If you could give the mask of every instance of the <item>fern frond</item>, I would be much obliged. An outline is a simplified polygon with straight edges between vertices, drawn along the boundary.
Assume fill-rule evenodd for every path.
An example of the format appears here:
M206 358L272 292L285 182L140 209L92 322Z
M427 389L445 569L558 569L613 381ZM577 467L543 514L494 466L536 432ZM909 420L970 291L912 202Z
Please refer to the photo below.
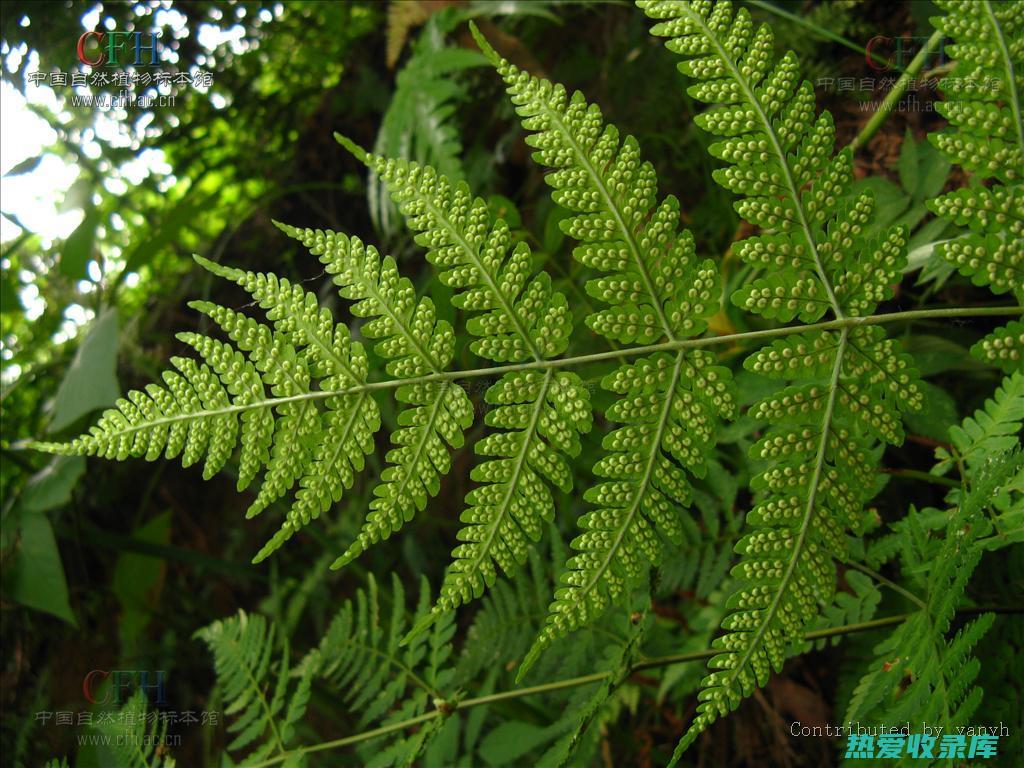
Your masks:
M278 223L278 227L318 256L343 297L353 301L352 314L369 320L361 327L364 335L377 341L373 349L386 360L386 372L399 379L440 374L450 363L454 353L455 335L448 321L437 320L434 305L428 297L418 300L409 278L400 277L394 258L384 257L358 239L330 231L301 229ZM358 557L366 548L396 532L439 491L440 480L452 467L448 448L462 447L464 430L473 423L473 407L462 387L442 381L408 384L398 388L395 399L407 406L399 413L399 428L391 435L392 448L365 521L356 539L331 567L338 569Z
M589 431L592 421L589 393L577 375L550 370L507 373L486 392L485 401L493 407L486 416L488 426L505 429L484 438L475 445L477 455L500 457L477 464L472 478L482 484L468 494L459 541L432 617L481 595L495 581L499 568L509 575L525 561L530 542L540 538L543 521L553 519L554 503L548 483L568 493L573 487L569 461L580 453L579 435ZM493 218L483 198L474 198L465 182L456 183L429 167L368 154L343 136L336 138L382 179L420 244L428 249L427 258L438 270L441 282L457 291L452 304L471 314L466 329L477 338L469 347L476 355L497 362L543 361L558 356L566 350L573 326L565 295L554 289L546 271L532 276L532 253L524 241L513 246L511 233L505 221Z
M373 148L382 155L431 164L451 179L461 179L464 174L462 159L462 143L455 119L457 106L468 91L458 75L468 69L486 64L486 60L477 52L462 47L445 45L445 37L459 21L457 14L442 11L422 15L425 27L411 47L413 52L395 78L395 89L382 120ZM367 187L367 198L372 220L378 232L388 237L394 230L394 209L384 194L382 181L372 174ZM392 3L391 7L412 8L416 3ZM391 45L389 34L389 57Z
M228 746L230 752L252 747L247 760L259 761L274 753L283 754L292 741L295 724L303 717L308 701L312 679L318 668L316 658L307 658L297 671L298 679L293 685L290 681L288 638L281 632L279 641L276 625L259 615L239 611L237 616L215 622L195 633L195 637L205 642L213 655L217 680L227 704L225 714L234 718L227 730L236 736ZM278 643L282 646L280 654L275 661L274 649Z
M947 14L931 20L954 41L947 49L956 62L954 71L940 83L947 100L936 103L936 109L949 120L951 130L929 134L929 141L951 160L971 172L975 180L970 187L942 195L927 204L935 214L969 228L969 232L937 246L940 255L978 286L987 285L997 294L1011 292L1020 302L1024 301L1024 89L1024 8L1017 3L999 3L988 1L943 0L937 3ZM995 331L972 348L974 355L1007 371L1024 370L1024 327L1018 321ZM991 178L989 187L976 183Z
M1020 444L1022 424L1024 420L1024 372L1017 372L1005 378L993 397L985 401L984 405L960 424L950 428L950 439L955 451L954 455L942 447L936 449L936 458L940 461L932 471L942 475L960 459L968 469L976 469L998 454L1011 449Z
M972 685L980 668L979 662L970 652L992 624L995 614L986 614L964 626L950 640L946 639L955 610L962 600L967 582L982 556L976 541L979 527L962 508L951 519L940 549L931 553L925 587L927 596L926 605L877 646L870 670L862 679L852 696L845 722L903 722L915 718L944 726L943 732L953 732L956 727L968 724L981 699L982 690ZM908 536L919 538L928 534L908 528ZM911 544L919 548L926 547L926 542L918 541Z
M964 600L965 589L984 551L1021 540L1020 523L1016 532L1001 530L998 536L988 536L994 527L985 509L997 507L999 490L1012 484L1024 464L1024 456L1018 451L1020 424L1024 417L1024 373L1008 377L1001 388L975 415L950 429L950 437L963 462L964 480L971 490L953 489L946 500L957 505L951 511L911 509L905 517L891 526L895 532L886 537L887 547L898 549L904 576L925 599L921 609L875 648L873 661L850 698L847 721L899 722L901 718L919 717L943 726L945 733L968 724L981 699L983 691L974 685L981 663L970 652L995 621L994 614L986 614L961 628L950 640L945 639L955 612ZM939 449L937 471L951 460L944 449Z
M862 528L864 504L872 494L881 441L898 444L903 440L900 411L919 408L922 397L911 362L879 328L853 327L834 332L808 332L775 342L746 360L748 370L795 382L751 407L751 415L772 425L752 449L751 455L770 464L753 485L761 492L746 522L754 528L737 545L743 558L733 571L742 584L729 603L733 612L722 625L728 633L714 641L722 653L711 660L696 719L675 752L674 761L706 726L733 709L783 663L788 645L835 595L835 560L847 558L847 532ZM867 316L891 294L905 259L907 231L898 226L869 237L867 225L876 207L871 194L851 195L852 155L849 150L834 153L835 133L830 113L817 114L812 84L801 80L796 57L791 52L775 60L771 28L755 25L745 8L734 11L729 1L638 0L638 6L657 22L651 33L667 38L666 47L685 58L679 69L695 81L688 91L697 100L717 105L695 118L700 127L722 138L709 151L728 165L713 174L718 183L741 196L735 206L741 216L764 233L734 244L734 252L753 267L769 271L733 293L733 304L769 319L814 321L830 312L838 319Z
M936 108L954 128L952 132L930 134L929 140L950 159L981 178L994 178L1003 183L1018 182L1024 170L1024 120L1022 116L1021 88L1024 83L1024 50L1019 43L1024 32L1024 10L1017 3L998 3L987 0L939 0L935 3L947 14L931 19L936 27L954 40L946 49L956 62L953 72L940 85L950 100L936 104Z
M398 575L392 574L390 618L382 619L376 582L370 575L367 588L359 590L354 600L347 601L334 619L320 643L317 653L323 661L321 672L331 686L344 693L348 705L353 712L359 712L362 725L380 721L385 724L412 718L444 705L454 676L451 639L456 629L451 612L439 618L428 632L421 633L402 647L401 642L409 627L406 617L405 593ZM375 758L369 763L376 768L397 764L408 765L443 724L443 718L436 718L421 729L420 733L396 740L386 748L375 750ZM430 612L431 598L429 583L422 577L418 603L412 622L421 621Z
M116 718L100 718L91 727L104 736L103 748L122 768L174 768L176 761L167 753L165 746L169 720L161 717L147 717L158 713L149 712L145 694L141 691L135 691L119 710ZM59 763L55 760L48 764L54 768L67 767L65 759Z
M380 424L379 410L367 392L332 394L364 385L369 364L362 345L352 340L346 326L335 324L328 310L319 307L315 296L281 278L221 266L197 256L197 262L213 273L241 285L266 312L270 327L230 309L207 302L192 302L190 306L211 318L230 339L232 344L191 332L177 337L196 351L202 362L190 358L172 357L173 370L163 372L163 387L152 384L121 399L103 415L89 433L65 444L36 444L39 449L69 455L94 455L121 461L131 456L151 459L179 457L186 468L205 458L203 475L207 480L220 471L240 443L238 489L247 488L259 472L265 469L260 489L246 516L252 517L299 485L283 526L253 559L258 563L338 500L362 467Z
M501 75L526 129L537 163L555 169L544 178L554 189L552 199L572 213L560 224L564 232L580 242L573 257L605 275L587 282L586 291L609 306L588 316L587 325L607 339L628 343L648 343L661 339L671 341L701 333L718 307L719 280L714 262L697 260L691 233L679 230L679 202L672 196L657 204L654 167L641 159L637 141L604 123L600 110L578 92L570 97L562 86L530 76L499 56L474 28L476 40ZM729 372L702 350L650 355L603 378L602 386L620 396L606 417L623 425L605 437L602 446L607 453L593 469L605 481L587 490L585 498L597 507L579 520L583 533L577 537L547 622L521 669L521 675L553 640L595 619L610 602L621 600L627 580L637 577L646 563L658 564L661 556L660 534L678 542L681 530L677 508L689 504L689 484L685 470L701 476L718 416L729 416L734 408Z
M1024 363L1024 322L1018 321L1011 321L1005 326L998 328L974 344L970 351L976 357L1009 373L1021 370Z

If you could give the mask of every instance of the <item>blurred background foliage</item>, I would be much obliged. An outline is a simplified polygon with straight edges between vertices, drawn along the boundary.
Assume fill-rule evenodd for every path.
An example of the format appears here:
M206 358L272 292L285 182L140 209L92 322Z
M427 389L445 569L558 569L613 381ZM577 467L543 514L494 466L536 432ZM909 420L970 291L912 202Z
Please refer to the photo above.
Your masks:
M269 515L241 524L246 502L223 476L203 483L198 468L45 457L19 449L27 437L72 437L122 393L153 380L179 346L173 333L203 326L184 302L205 296L237 308L245 300L194 267L190 254L308 282L329 307L335 304L329 281L272 226L271 219L353 233L393 254L452 320L455 312L380 187L331 137L336 130L385 154L427 161L485 196L568 292L580 318L590 309L577 264L506 100L466 32L471 17L512 62L586 93L624 133L634 134L656 167L663 191L677 194L701 252L721 259L729 282L744 276L728 252L739 225L727 193L710 181L711 160L681 76L627 3L545 2L540 0L361 2L182 0L108 3L10 0L0 5L3 105L2 281L0 285L2 396L3 753L5 765L38 765L50 755L75 755L79 766L117 764L101 747L78 746L79 727L39 719L38 712L98 710L83 698L82 679L91 669L165 670L170 709L216 710L209 659L191 633L241 607L277 618L302 650L316 643L340 602L365 584L366 573L393 570L411 585L424 573L437 584L469 483L467 466L457 466L419 524L339 574L326 568L361 521L376 465L364 474L344 503L258 568L248 561L278 524ZM752 425L741 419L729 427L696 498L702 549L676 553L660 576L649 653L704 649L721 615L721 595L712 591L726 575L745 507ZM896 303L909 309L927 294L959 304L986 295L933 264L928 246L942 235L921 202L953 181L922 139L934 116L896 112L857 167L889 204L879 208L915 229L916 269ZM865 74L861 47L871 35L926 34L930 3L840 2L750 3L756 17L773 20L780 47L796 47L811 77ZM90 72L76 58L78 36L90 29L159 32L162 72L211 74L209 87L172 83L152 90L174 104L102 108L75 105L75 94L118 94L116 84L83 88L33 81L32 72ZM661 764L687 717L680 707L701 673L694 665L625 684L589 735L581 760L624 765ZM785 765L825 765L832 757L818 740L801 740L802 754L782 742L759 706L787 714L829 707L835 649L802 657L786 677L713 731L724 738L710 759L714 765L748 765L766 750ZM996 375L972 363L964 348L976 331L916 335L911 352L936 385L893 466L926 465L937 440L995 387ZM465 746L495 765L530 764L561 731L547 727L565 707L569 693L482 709L500 728ZM353 720L324 692L317 692L302 735L309 743L357 731ZM603 655L599 632L563 647L563 663L536 672L538 680L593 669ZM211 765L225 740L221 728L191 727L174 755L181 765ZM480 694L510 686L515 647L503 658L468 658ZM908 485L895 476L878 505L902 514L908 503L939 503L944 487ZM841 139L850 140L865 120L851 95L823 91L820 101L835 111ZM567 542L583 504L579 494L562 498L556 525ZM526 615L505 615L505 636L541 620L543 599ZM740 372L743 404L763 394L765 382ZM577 334L570 355L600 349L588 334ZM724 310L716 329L746 329L745 320ZM577 488L585 488L592 455L578 461ZM459 644L467 634L469 610L459 616ZM543 562L532 576L550 580L551 562ZM735 368L742 356L734 349L724 356ZM801 15L803 25L781 18L779 12Z

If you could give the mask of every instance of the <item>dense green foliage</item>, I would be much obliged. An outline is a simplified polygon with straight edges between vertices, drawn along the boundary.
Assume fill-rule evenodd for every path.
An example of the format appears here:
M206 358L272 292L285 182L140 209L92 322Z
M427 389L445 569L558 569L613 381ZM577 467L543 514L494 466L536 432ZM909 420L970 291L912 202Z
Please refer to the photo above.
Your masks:
M89 667L176 669L200 641L209 651L215 684L187 689L223 717L203 734L159 720L169 704L108 686L104 719L74 756L77 765L396 765L791 764L760 738L795 736L786 720L955 729L1007 722L1000 760L1022 747L1024 539L1024 240L1023 5L942 1L935 27L953 40L937 119L897 137L899 185L868 172L841 125L801 73L801 57L775 44L785 17L725 0L638 0L636 9L564 9L543 4L471 3L441 10L392 4L387 20L392 51L421 24L389 103L367 108L323 108L318 118L350 135L311 148L314 161L354 162L338 193L365 200L363 219L307 205L300 174L293 206L271 184L239 193L255 218L246 246L227 247L239 223L209 222L222 239L190 238L191 223L147 235L162 245L200 250L201 283L176 252L165 269L91 243L118 203L96 194L82 209L90 241L81 271L101 261L118 276L95 281L96 317L70 363L63 346L29 354L32 321L5 318L5 359L20 366L3 394L20 417L3 450L23 467L5 471L5 594L73 625L89 600L70 596L48 511L85 506L84 456L125 462L113 482L130 485L154 471L128 459L177 459L176 478L199 477L185 509L90 529L120 552L112 577L119 608L119 653ZM542 71L523 43L560 20L568 37L603 13L622 19L635 50L607 52L627 80L639 55L661 70L649 93L656 100L683 98L686 114L661 123L606 106L607 72L589 98ZM150 334L160 350L119 386L113 377L120 319L184 274L194 330ZM244 599L206 583L197 589L217 606L181 601L199 621L166 629L154 605L172 560L247 584ZM375 6L296 3L282 14L344 29L353 67L385 21ZM517 201L498 194L497 162L525 143ZM40 286L63 271L83 236L77 229L38 266ZM799 765L840 763L846 742L801 741ZM221 539L198 552L169 543L172 517ZM478 102L507 133L491 144L458 115ZM34 710L25 710L9 744L23 764L39 757L29 746ZM214 206L222 187L197 196L200 172L181 196L184 218ZM4 250L5 281L31 250L27 234ZM252 39L274 41L281 9L244 5L269 24ZM47 391L34 366L66 366L63 382ZM240 91L226 130L253 118ZM688 166L672 155L663 131L679 132ZM244 497L244 512L218 484L224 474ZM732 727L755 747L727 750ZM183 751L169 738L179 730L198 745ZM825 682L810 694L792 670ZM30 708L50 699L41 675ZM669 52L645 39L644 16ZM160 128L171 156L175 125ZM921 72L925 50L900 82Z

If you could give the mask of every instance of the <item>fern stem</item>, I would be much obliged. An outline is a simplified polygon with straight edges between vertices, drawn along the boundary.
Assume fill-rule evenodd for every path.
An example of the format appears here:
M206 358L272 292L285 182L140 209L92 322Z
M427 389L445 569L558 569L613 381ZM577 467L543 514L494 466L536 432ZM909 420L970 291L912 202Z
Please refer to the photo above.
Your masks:
M824 38L840 44L849 49L865 56L869 56L877 63L884 65L891 64L876 53L871 52L845 37L817 24L810 22L801 16L797 15L764 0L746 0L746 4L778 16L811 31ZM894 67L899 69L898 64Z
M585 355L457 371L443 371L416 377L370 382L346 389L318 391L267 399L243 405L237 405L162 418L124 429L119 434L130 434L143 428L198 418L238 413L253 409L276 407L290 403L341 396L431 382L447 382L463 379L498 376L513 371L563 368L631 356L647 355L652 353L757 341L819 330L840 330L869 325L880 325L894 322L949 318L1014 316L1024 314L1024 306L1004 306L1004 307L942 308L905 311L862 317L847 317L822 322L699 338L682 339ZM11 448L58 448L59 444L31 441Z
M599 672L524 688L520 688L450 703L443 714L440 708L414 717L350 736L296 749L250 765L247 768L266 768L280 764L293 757L340 748L413 727L453 712L599 682L610 676L614 672ZM809 632L802 637L806 642L878 629L900 624L918 613L910 612L887 617ZM712 648L699 651L658 657L639 661L630 667L629 674L644 670L677 664L709 659L721 653L721 649ZM1024 614L1024 607L990 607L986 608L968 608L957 611L957 616L971 616L985 613Z
M862 564L855 561L851 561L844 564L867 575L876 581L902 595L923 610L927 608L926 604L916 595L886 577L880 573Z
M881 105L849 145L851 151L856 151L862 147L872 138L889 116L909 85L910 80L916 77L923 67L925 62L945 36L942 31L934 31L886 96Z
M917 470L901 468L897 469L882 470L894 477L899 477L926 482L950 488L961 488L961 483L955 481L948 478Z

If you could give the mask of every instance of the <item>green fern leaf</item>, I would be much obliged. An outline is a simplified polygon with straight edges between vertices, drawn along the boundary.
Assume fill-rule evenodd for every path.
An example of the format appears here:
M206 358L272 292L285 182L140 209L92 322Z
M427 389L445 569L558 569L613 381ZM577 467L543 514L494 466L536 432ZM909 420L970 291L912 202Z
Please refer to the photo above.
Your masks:
M186 468L205 458L204 479L219 473L240 442L238 489L247 488L260 470L265 470L259 491L246 516L253 517L294 487L299 486L281 529L253 559L258 563L338 499L362 467L380 423L377 406L365 391L332 395L365 385L368 363L362 344L352 341L345 325L335 325L328 311L318 307L315 296L281 278L224 267L196 256L201 266L244 287L267 313L271 326L210 302L194 302L189 305L211 318L234 344L193 333L179 334L179 339L194 348L204 363L188 358L172 357L173 370L163 373L164 388L152 383L143 391L132 391L104 413L89 433L65 444L36 444L42 450L71 455L95 455L120 461L132 456L150 459L179 457Z
M950 121L949 131L929 134L929 141L951 160L973 173L975 180L992 179L991 186L973 185L941 196L927 203L933 212L971 231L938 246L938 253L978 286L988 285L997 294L1011 292L1020 302L1024 302L1024 122L1022 111L1024 87L1024 9L1019 4L985 1L943 0L937 3L947 14L931 21L955 41L946 49L957 62L952 74L940 83L947 100L936 103L936 109ZM1013 323L991 334L972 348L972 354L1009 372L1024 369L1020 323Z
M101 751L108 753L104 758L116 760L117 765L127 768L174 768L176 761L162 748L167 742L168 719L148 716L157 713L149 712L145 693L136 690L121 707L115 718L100 718L91 727L105 737ZM62 765L67 768L67 762L63 761L50 763L56 768Z
M911 362L878 327L851 327L838 331L809 332L775 342L747 359L747 369L795 383L753 405L750 414L773 425L751 449L751 457L769 462L768 467L754 483L760 494L747 522L754 528L736 546L743 558L733 571L742 584L729 603L733 612L722 625L728 633L714 642L722 653L711 660L696 719L675 752L674 762L705 727L733 709L783 663L788 645L835 596L835 560L847 558L847 534L864 526L863 506L871 494L882 441L897 444L903 440L900 412L920 407L922 397ZM736 244L735 253L754 267L771 271L734 292L733 303L753 313L785 322L797 318L810 323L830 312L838 319L871 315L878 303L890 297L905 260L906 230L897 226L870 238L866 228L876 206L871 194L851 195L852 155L848 149L834 154L834 127L827 111L816 116L813 88L800 78L796 58L791 52L775 60L771 28L755 25L746 9L733 10L731 2L638 0L639 7L657 22L652 33L667 38L666 47L684 57L680 69L695 81L688 91L694 98L717 105L695 118L700 127L723 138L710 151L729 165L713 174L719 183L742 196L735 205L741 216L766 232Z
M926 605L877 646L870 670L862 679L854 693L845 718L845 722L906 722L913 719L944 726L943 732L955 732L955 728L967 725L981 701L982 691L972 685L980 669L980 662L969 653L993 623L994 614L986 614L964 626L950 641L946 639L954 613L963 597L966 584L982 555L976 540L981 529L962 508L951 520L940 550L931 552L928 558L929 570L925 586L927 597ZM921 537L923 533L910 528L909 535ZM919 548L927 545L920 541L909 544Z
M454 675L451 640L456 628L450 612L435 622L429 632L419 634L403 647L401 641L407 630L405 595L400 579L393 573L390 618L381 620L377 583L370 575L367 588L358 592L354 600L347 601L334 619L320 643L317 653L323 664L321 672L331 687L343 692L349 707L359 713L362 725L380 721L385 724L409 719L444 706ZM383 749L377 748L369 765L378 768L399 764L409 765L443 725L444 718L436 718L423 726L419 734L397 739ZM429 615L431 600L429 583L423 577L414 623Z
M303 244L321 260L343 297L356 302L351 309L357 317L370 318L361 329L366 337L378 340L374 350L387 361L386 372L398 379L439 375L450 363L454 353L455 334L449 323L437 319L433 304L428 297L417 301L412 283L399 275L396 263L355 238L328 231L296 228L278 223L280 229ZM440 479L451 469L449 449L463 445L463 432L473 423L473 406L462 387L442 381L425 381L398 387L396 399L407 406L399 415L399 428L391 435L392 448L365 521L355 541L331 566L338 569L358 557L366 548L396 532L439 491Z
M953 454L941 447L936 449L936 457L939 461L932 472L942 475L959 460L969 469L975 469L991 459L995 455L1011 449L1020 444L1020 435L1024 418L1024 372L1017 372L1007 377L991 399L986 400L983 407L958 425L950 428L950 440L955 450Z
M493 407L486 416L487 425L506 430L490 434L475 445L477 455L498 457L475 466L472 478L482 484L467 496L460 540L434 610L426 621L479 595L496 580L498 568L510 575L526 558L530 542L540 538L543 521L553 519L554 503L548 483L568 493L572 487L572 472L566 459L580 454L579 434L589 431L592 421L589 393L577 375L550 370L507 373L486 392L485 401ZM526 243L514 245L506 222L493 219L484 200L473 197L466 183L455 183L428 167L368 154L343 136L336 138L383 180L420 244L428 248L427 258L438 270L442 283L457 290L452 304L472 314L466 327L477 339L469 346L476 355L497 362L545 361L564 353L573 328L566 298L553 288L546 271L532 277L532 255Z
M214 656L215 671L226 702L225 714L234 718L227 730L236 736L228 746L229 752L252 748L246 758L255 763L275 753L283 756L293 739L295 725L304 715L314 674L317 670L316 658L306 659L298 671L298 679L293 685L290 681L288 638L280 632L281 654L274 662L274 648L279 635L276 625L259 615L239 611L237 616L215 622L194 634L206 644Z
M610 306L587 317L587 325L608 339L628 343L649 343L661 339L672 341L702 332L718 307L719 280L714 262L697 260L691 233L679 230L679 207L675 197L656 202L656 179L652 166L641 158L637 142L604 123L600 110L578 92L570 97L562 86L530 76L499 56L474 28L476 39L505 82L509 94L527 130L536 161L555 170L544 178L553 188L553 200L573 214L560 223L564 232L580 242L573 257L604 275L588 282L586 292ZM622 600L627 581L639 576L645 563L658 564L662 551L659 534L677 542L681 535L677 507L689 503L689 484L684 469L702 476L717 417L731 415L734 408L729 373L706 352L699 350L651 355L606 376L601 385L621 397L606 414L611 421L624 425L607 435L601 445L607 453L593 470L604 481L586 491L585 498L596 507L580 519L581 535L577 537L544 629L520 669L521 676L553 640L595 619L610 603Z
M971 347L971 351L976 357L1000 368L1007 373L1021 370L1024 363L1024 322L1018 321L1011 322L987 335Z
M464 174L461 157L462 144L455 120L457 107L468 91L458 75L466 70L486 64L486 60L477 52L465 48L445 45L445 37L459 21L457 14L442 12L431 13L421 33L412 47L412 54L395 77L395 90L383 116L373 149L382 155L431 164L451 179L461 179ZM383 181L372 174L367 187L367 199L374 226L386 239L395 231L395 212L384 193Z
M937 104L936 108L954 128L950 133L930 134L930 141L950 159L982 178L994 178L1004 183L1019 181L1024 167L1024 121L1022 117L1021 80L1024 69L1024 52L1019 43L1024 27L1024 10L1017 3L996 3L989 0L938 0L937 5L948 14L931 19L936 27L954 40L946 49L957 63L953 73L940 84L949 100Z

